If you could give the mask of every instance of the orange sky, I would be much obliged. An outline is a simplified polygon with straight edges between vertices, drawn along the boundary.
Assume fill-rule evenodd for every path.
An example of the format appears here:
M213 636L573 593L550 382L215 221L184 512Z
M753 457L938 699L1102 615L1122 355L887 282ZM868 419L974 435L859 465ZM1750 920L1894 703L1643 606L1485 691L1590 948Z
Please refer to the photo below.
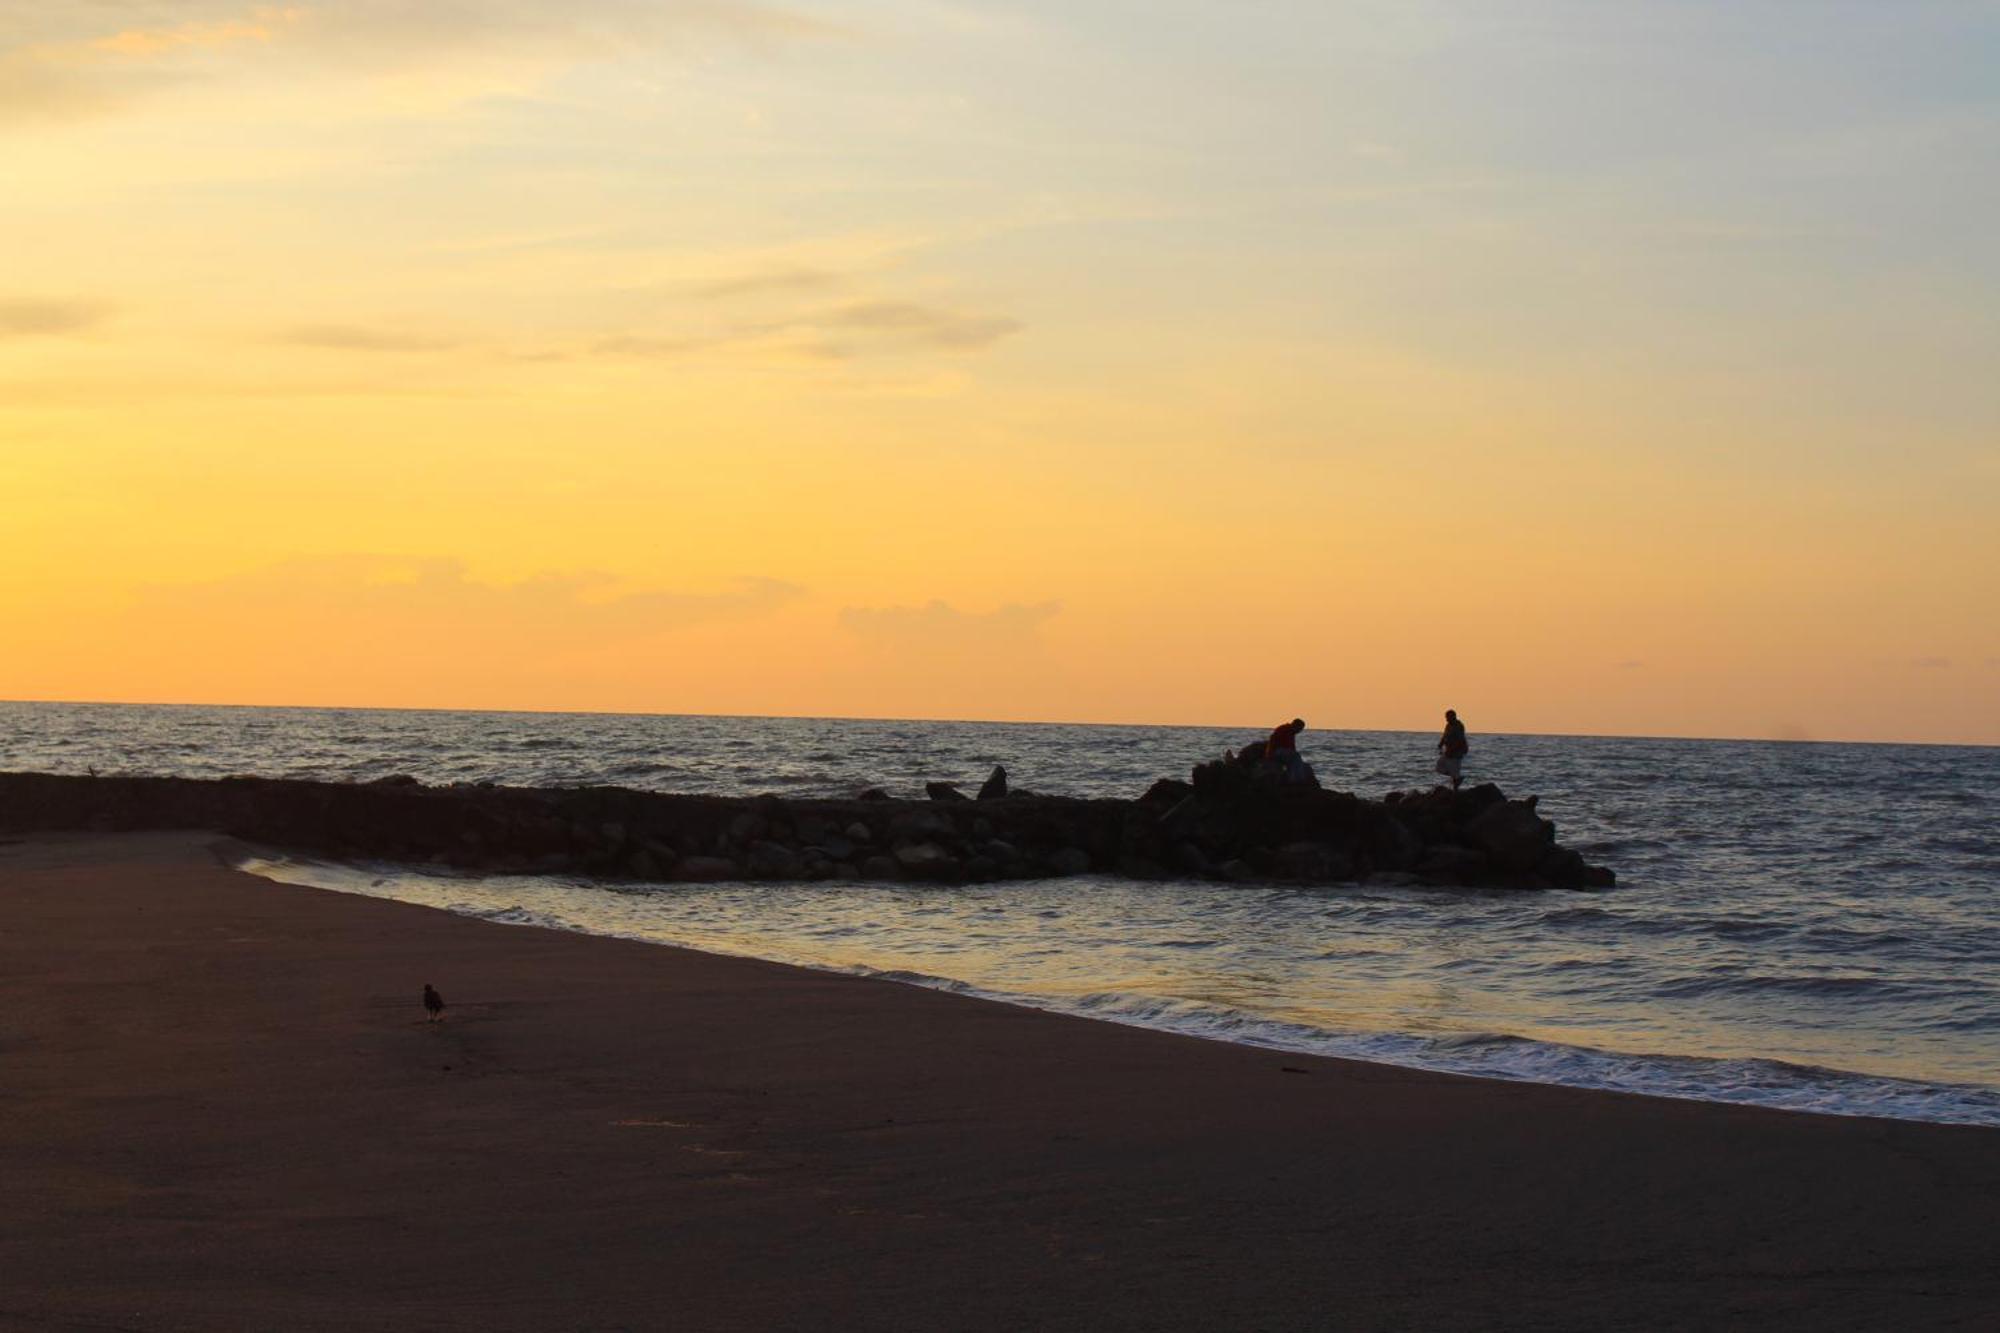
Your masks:
M1140 24L1124 5L641 3L637 0L53 6L0 4L0 697L1240 723L1302 713L1320 727L1429 727L1447 704L1488 730L2000 742L2000 259L2000 120L1990 79L2000 20L1978 5L1829 6L1798 42L1799 9L1637 0L1485 6L1176 4Z

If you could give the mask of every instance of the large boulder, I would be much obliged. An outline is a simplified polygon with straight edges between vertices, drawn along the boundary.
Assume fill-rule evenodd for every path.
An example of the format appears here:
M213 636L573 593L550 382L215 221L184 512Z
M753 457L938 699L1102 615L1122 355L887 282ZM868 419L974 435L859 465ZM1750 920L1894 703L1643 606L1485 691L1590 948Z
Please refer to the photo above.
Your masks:
M1270 870L1275 878L1304 882L1324 882L1351 878L1355 871L1354 857L1346 849L1317 841L1297 841L1277 848L1270 856Z
M1503 800L1490 806L1465 825L1466 834L1489 855L1495 867L1510 874L1534 872L1554 846L1554 825L1540 817L1529 803Z
M894 856L903 873L912 878L935 880L956 880L964 877L964 868L959 859L947 850L932 842L900 844L894 851Z
M1197 766L1191 773L1191 785L1196 793L1207 799L1237 800L1255 792L1263 785L1258 780L1262 772L1259 767L1235 762L1219 760Z
M745 859L745 866L752 879L789 880L802 878L804 864L800 855L784 845L769 841L758 841L751 844Z
M1088 853L1081 849L1073 846L1059 849L1048 857L1048 864L1053 873L1064 876L1082 874L1091 869L1091 859Z
M1421 837L1400 819L1392 815L1374 820L1369 827L1368 850L1372 860L1379 868L1395 871L1402 871L1414 866L1423 853L1425 845Z
M956 827L950 818L933 810L919 806L899 812L890 821L890 830L895 837L905 841L919 841L955 835Z
M986 859L1003 868L1010 868L1018 865L1022 859L1019 849L1013 844L1003 840L993 839L985 842L979 847L979 854Z
M1580 889L1586 887L1589 868L1581 855L1573 849L1550 847L1535 869L1539 877L1553 887L1561 889Z
M622 867L623 873L633 878L646 881L660 881L669 878L678 862L678 858L669 852L664 857L650 847L643 847L629 854Z
M1444 886L1473 886L1487 878L1490 864L1488 856L1478 849L1449 845L1430 848L1415 867L1415 875L1425 883Z

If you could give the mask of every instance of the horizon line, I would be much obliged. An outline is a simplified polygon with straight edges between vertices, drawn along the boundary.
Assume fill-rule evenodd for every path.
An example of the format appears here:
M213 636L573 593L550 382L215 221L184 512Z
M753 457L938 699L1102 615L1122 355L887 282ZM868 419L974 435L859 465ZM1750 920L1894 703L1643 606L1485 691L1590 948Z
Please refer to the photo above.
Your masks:
M495 708L349 704L289 704L83 699L0 699L0 705L42 705L141 708L228 708L308 711L385 712L551 716L734 719L766 721L896 722L962 725L1132 728L1137 727L1178 730L1239 730L1254 732L1268 730L1257 724L1153 722L813 714L774 714L688 711L666 712L603 709ZM1474 735L1591 740L1662 740L1797 745L1915 746L1952 749L1997 749L2000 742L1907 740L1590 732L1485 730ZM1308 732L1413 735L1427 735L1430 728L1350 727L1308 727Z

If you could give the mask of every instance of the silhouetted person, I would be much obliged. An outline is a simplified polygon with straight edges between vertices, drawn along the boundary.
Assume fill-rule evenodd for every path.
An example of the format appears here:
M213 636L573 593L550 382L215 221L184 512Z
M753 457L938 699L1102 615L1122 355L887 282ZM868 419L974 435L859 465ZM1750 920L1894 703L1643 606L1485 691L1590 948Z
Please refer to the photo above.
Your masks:
M1445 726L1437 747L1439 755L1436 765L1436 772L1449 778L1451 787L1455 790L1459 788L1462 780L1462 762L1469 749L1465 726L1458 718L1454 710L1447 709Z
M1265 758L1279 767L1283 779L1287 782L1302 781L1308 769L1297 750L1296 738L1306 728L1303 719L1295 719L1274 729L1265 746Z
M423 1003L428 1015L428 1021L434 1022L440 1019L445 1007L445 1003L442 997L431 984L425 983L423 990Z

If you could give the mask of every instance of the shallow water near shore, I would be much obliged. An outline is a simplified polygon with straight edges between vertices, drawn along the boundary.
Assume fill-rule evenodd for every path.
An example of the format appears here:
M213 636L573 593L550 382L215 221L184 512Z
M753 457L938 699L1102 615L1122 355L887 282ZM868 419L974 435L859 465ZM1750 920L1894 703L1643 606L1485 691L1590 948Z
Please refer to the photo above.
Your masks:
M540 877L462 877L418 869L270 859L250 867L277 879L416 902L497 920L624 936L933 985L1065 1011L1246 1043L1467 1073L1830 1112L2000 1125L2000 839L1994 812L2000 749L1481 735L1474 718L1469 778L1540 796L1566 844L1618 870L1621 886L1605 894L1497 894L1355 886L1313 889L1079 879L951 888L858 884L616 885ZM428 782L491 781L515 785L613 784L672 791L846 795L871 784L915 796L926 779L977 783L994 762L1006 764L1016 785L1055 794L1128 796L1256 734L1233 729L18 704L0 704L0 769L366 779L404 771ZM1327 785L1370 795L1428 783L1429 734L1310 732L1306 752Z

